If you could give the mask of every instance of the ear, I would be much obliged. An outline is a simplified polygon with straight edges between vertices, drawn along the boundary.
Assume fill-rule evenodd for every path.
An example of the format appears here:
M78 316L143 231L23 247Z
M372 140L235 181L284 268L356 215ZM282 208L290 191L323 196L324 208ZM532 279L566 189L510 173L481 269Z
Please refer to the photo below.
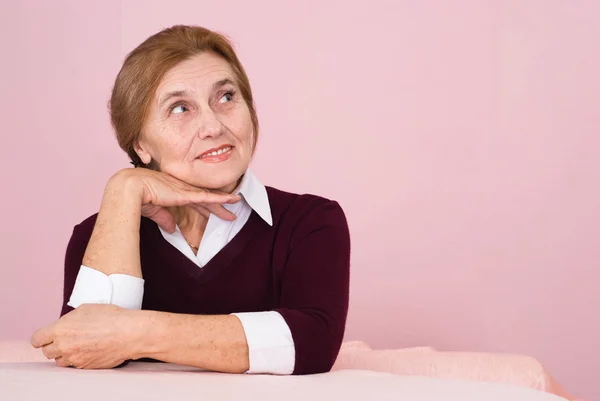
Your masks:
M147 165L151 162L152 158L147 145L145 144L143 140L139 140L135 141L133 145L135 151L140 158L143 163Z

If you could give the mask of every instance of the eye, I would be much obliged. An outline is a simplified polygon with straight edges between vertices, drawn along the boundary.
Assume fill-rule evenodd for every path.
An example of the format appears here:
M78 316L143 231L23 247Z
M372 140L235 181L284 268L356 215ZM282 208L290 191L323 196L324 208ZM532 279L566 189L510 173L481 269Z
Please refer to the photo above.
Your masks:
M174 114L180 114L186 111L188 111L188 108L184 105L175 105L175 106L171 108L171 113Z
M230 102L232 99L233 101L234 92L232 91L228 91L220 98L219 103L223 103Z

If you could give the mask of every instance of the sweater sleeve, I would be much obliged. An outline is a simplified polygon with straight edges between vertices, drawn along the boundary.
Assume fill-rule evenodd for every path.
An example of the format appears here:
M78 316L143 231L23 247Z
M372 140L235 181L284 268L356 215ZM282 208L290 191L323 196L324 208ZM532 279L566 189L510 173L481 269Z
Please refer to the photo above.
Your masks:
M294 229L289 244L286 262L282 272L280 308L276 309L286 321L291 331L295 346L295 361L294 374L309 374L326 372L330 370L336 360L343 339L348 309L349 297L350 238L347 221L343 211L336 201L321 201L302 216Z

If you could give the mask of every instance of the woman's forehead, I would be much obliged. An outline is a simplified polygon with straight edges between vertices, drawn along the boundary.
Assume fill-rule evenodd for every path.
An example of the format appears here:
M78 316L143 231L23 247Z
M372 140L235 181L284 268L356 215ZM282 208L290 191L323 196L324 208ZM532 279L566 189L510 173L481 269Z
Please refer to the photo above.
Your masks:
M157 87L157 94L159 99L166 94L177 91L198 92L209 92L225 83L233 84L235 80L233 72L228 62L213 53L205 52L184 61L178 64L166 73Z

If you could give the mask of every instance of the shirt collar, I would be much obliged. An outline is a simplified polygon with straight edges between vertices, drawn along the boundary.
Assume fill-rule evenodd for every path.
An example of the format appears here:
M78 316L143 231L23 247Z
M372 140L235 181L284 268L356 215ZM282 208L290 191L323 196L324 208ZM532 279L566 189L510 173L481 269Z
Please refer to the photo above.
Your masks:
M267 192L265 187L256 177L248 168L240 183L234 192L236 194L240 194L254 211L266 222L271 226L273 225L271 210Z

